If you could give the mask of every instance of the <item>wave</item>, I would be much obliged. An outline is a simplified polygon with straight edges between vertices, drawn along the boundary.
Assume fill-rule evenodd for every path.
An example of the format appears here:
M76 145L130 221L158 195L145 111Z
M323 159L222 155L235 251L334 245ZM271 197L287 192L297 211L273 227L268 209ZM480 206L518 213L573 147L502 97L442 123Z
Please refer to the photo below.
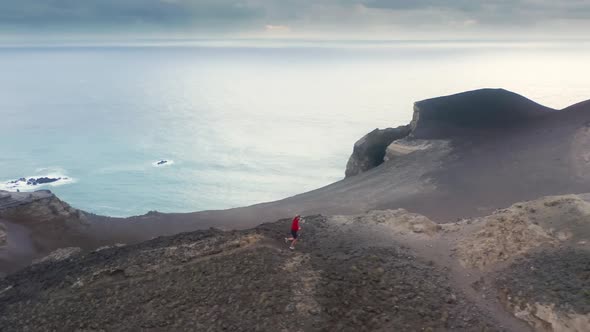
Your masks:
M46 186L54 187L73 183L77 180L59 173L50 173L48 174L31 176L23 177L16 179L12 180L8 180L0 182L0 190L17 191L15 190L24 191L33 191Z

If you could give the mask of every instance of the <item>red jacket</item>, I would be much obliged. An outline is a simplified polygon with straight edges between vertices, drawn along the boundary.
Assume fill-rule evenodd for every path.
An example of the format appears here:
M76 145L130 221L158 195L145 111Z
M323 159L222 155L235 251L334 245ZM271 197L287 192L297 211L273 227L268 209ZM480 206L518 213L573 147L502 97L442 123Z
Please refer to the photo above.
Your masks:
M292 223L291 230L296 231L300 230L299 229L299 222L300 218L301 217L297 216L293 219Z

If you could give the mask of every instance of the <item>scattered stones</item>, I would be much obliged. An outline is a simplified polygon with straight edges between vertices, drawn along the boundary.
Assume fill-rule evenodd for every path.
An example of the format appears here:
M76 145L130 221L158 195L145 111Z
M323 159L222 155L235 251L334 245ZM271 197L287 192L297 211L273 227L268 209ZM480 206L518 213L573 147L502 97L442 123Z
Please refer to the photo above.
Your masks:
M481 330L494 331L495 324L451 287L445 271L420 259L392 242L387 247L355 246L359 240L355 234L345 234L321 216L306 217L308 222L295 251L289 250L282 239L290 219L262 225L253 230L226 232L216 230L200 231L159 238L142 243L92 252L62 260L33 265L0 281L0 330L135 330L140 329L214 331L226 330L295 331L326 330ZM447 298L457 297L457 302L448 303Z
M590 205L576 196L562 196L521 203L490 216L439 226L426 217L403 210L372 211L356 216L309 216L295 250L289 250L283 239L290 227L290 218L262 225L251 230L225 232L213 229L157 238L143 243L109 247L82 255L70 255L68 250L51 254L58 259L48 259L0 280L0 330L70 330L83 329L106 330L286 330L479 331L521 330L511 313L537 330L585 331L590 322L590 253L581 245L588 237ZM483 270L464 268L455 262L455 257L476 267ZM497 296L510 311L503 311L496 300ZM51 213L70 210L55 205ZM450 248L451 241L459 241L458 247ZM465 282L466 287L459 286L456 281Z
M54 251L48 255L40 259L34 260L32 264L37 264L47 262L55 262L67 259L72 257L80 253L82 249L78 247L69 247L67 248L61 248Z
M422 234L431 236L437 233L442 227L426 217L422 215L411 213L403 209L397 209L395 210L373 210L354 218L354 223L371 223L386 226L392 231L396 233L409 233Z
M544 331L567 331L586 332L590 324L590 251L576 249L563 249L559 250L539 252L520 259L500 273L500 277L496 281L496 287L501 290L503 300L516 316L526 321L537 330ZM530 266L543 267L531 269Z
M590 239L590 203L575 195L566 195L564 196L550 196L528 202L515 204L509 208L496 211L493 215L478 220L482 226L480 230L468 236L460 241L457 247L457 255L463 265L483 269L498 262L510 261L536 248L546 246L556 246L560 244L569 244L573 245Z

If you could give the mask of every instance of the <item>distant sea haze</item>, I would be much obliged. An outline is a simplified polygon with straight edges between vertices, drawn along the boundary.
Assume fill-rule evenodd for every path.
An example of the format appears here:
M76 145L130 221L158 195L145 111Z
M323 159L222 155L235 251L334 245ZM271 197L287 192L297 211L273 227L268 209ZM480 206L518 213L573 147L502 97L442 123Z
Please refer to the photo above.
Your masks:
M343 178L345 166L355 141L372 129L405 124L411 120L413 101L485 87L502 87L521 94L547 106L559 109L590 98L590 89L588 85L590 49L589 43L503 43L467 42L445 43L370 43L342 42L334 44L282 42L278 44L228 41L223 43L141 46L0 46L0 189L21 190L50 189L76 208L110 216L131 216L154 210L165 212L184 212L235 207L278 199L320 187ZM62 178L58 181L16 187L9 182L24 178Z

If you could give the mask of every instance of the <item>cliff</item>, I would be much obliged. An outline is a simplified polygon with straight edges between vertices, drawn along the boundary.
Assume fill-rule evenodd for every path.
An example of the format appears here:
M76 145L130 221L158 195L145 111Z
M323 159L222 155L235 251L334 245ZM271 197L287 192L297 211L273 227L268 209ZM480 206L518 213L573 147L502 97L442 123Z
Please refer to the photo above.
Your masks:
M90 224L85 213L70 206L56 197L52 192L45 190L30 193L0 192L0 229L4 235L4 241L0 241L0 273L12 272L31 263L34 259L42 257L59 248L73 246L87 248L95 248L99 242L95 240L95 236L90 231Z
M499 131L513 129L532 125L535 121L545 117L556 110L541 105L515 93L502 89L480 89L447 96L434 98L416 102L413 109L413 117L411 123L406 126L396 128L376 129L365 136L355 143L353 152L347 164L345 173L346 177L352 176L369 170L383 163L389 145L396 140L408 137L415 139L450 139L462 136L477 135L477 136L495 134ZM397 148L405 154L406 147L398 143ZM581 108L586 106L580 104L571 108ZM389 150L395 150L395 146Z
M526 126L556 110L541 105L515 93L502 89L481 89L447 96L434 98L416 102L414 106L413 118L410 124L413 137L425 139L441 139L474 133L480 135L488 131L504 130Z
M396 128L376 129L366 135L354 144L353 152L347 164L345 174L347 176L353 176L373 168L383 163L385 155L386 149L393 141L406 137L410 132L410 126L401 126Z

